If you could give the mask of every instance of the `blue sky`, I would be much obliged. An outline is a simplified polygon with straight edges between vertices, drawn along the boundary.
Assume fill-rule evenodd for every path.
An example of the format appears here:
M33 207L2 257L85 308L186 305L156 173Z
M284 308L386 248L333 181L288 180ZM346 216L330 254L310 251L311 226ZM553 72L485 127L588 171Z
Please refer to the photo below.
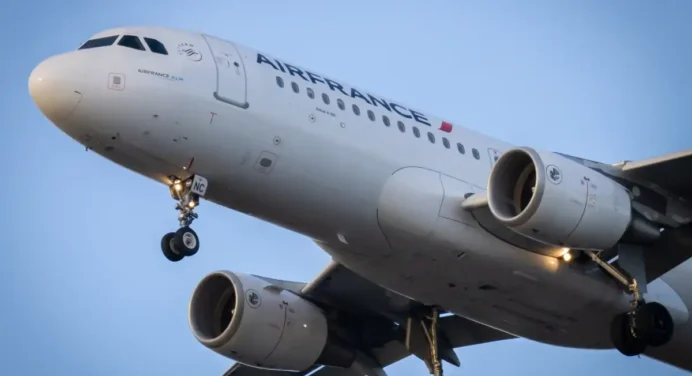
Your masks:
M644 158L692 147L692 109L692 1L489 1L429 0L424 2L384 1L182 1L153 2L135 1L102 2L74 0L66 2L16 3L0 12L2 37L0 108L3 114L0 156L4 171L0 191L6 211L0 220L4 235L0 273L0 375L161 375L220 375L232 362L204 348L191 336L186 319L188 299L196 283L210 270L229 269L291 280L309 281L330 259L306 238L210 203L201 205L195 228L201 237L202 249L195 257L174 265L165 260L158 249L161 235L176 227L176 212L165 188L88 152L49 123L38 111L28 96L27 81L31 69L47 56L73 49L98 30L124 25L162 25L205 32L239 42L502 139L608 162ZM447 375L495 374L570 375L678 375L686 373L646 358L625 358L613 351L570 350L522 340L458 349L462 368L447 367ZM386 369L392 375L424 375L428 370L413 357Z

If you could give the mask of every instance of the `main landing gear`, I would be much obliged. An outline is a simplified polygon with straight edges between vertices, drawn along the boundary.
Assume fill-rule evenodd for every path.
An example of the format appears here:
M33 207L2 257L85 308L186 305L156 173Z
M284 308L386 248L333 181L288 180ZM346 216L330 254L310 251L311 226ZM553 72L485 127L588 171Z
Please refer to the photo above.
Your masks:
M443 376L440 350L447 348L441 345L439 338L439 312L437 308L431 307L429 313L418 319L410 318L407 321L406 336L405 342L408 352L413 353L412 337L417 329L413 325L420 324L422 333L425 340L428 354L424 354L423 358L428 369L431 375L438 376ZM452 351L445 359L458 366L459 362ZM450 360L450 355L453 357Z
M611 323L610 333L612 342L616 349L626 356L636 356L642 354L649 347L659 347L669 342L673 335L674 329L674 322L668 310L661 303L651 302L646 303L641 293L647 288L639 285L636 277L629 278L617 268L600 259L598 255L591 251L585 251L588 256L608 273L625 286L632 295L631 307L629 311L615 316ZM638 263L639 267L635 266L632 274L645 278L643 271L643 263Z
M191 223L199 216L193 211L199 204L199 198L205 195L208 184L207 179L198 175L194 175L185 180L181 180L175 177L171 178L172 183L169 188L171 196L177 201L175 208L179 212L178 216L180 227L177 231L165 234L161 240L161 249L165 257L172 262L176 262L193 255L198 252L200 244L199 239L195 231L190 228Z
M430 320L431 320L429 328L424 325L422 327L425 333L429 343L430 353L430 364L428 366L430 373L435 376L442 376L443 373L441 360L438 352L439 348L438 339L438 327L439 313L436 308L432 308Z

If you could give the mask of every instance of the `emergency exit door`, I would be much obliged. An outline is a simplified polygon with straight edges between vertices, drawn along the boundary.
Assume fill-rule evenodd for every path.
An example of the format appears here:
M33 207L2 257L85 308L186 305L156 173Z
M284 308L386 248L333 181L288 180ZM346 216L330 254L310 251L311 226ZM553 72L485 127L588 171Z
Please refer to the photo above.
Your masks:
M488 154L491 166L492 168L494 165L498 160L501 153L499 150L492 148L488 148Z
M235 46L230 42L207 35L203 35L212 52L216 66L217 74L217 81L216 90L213 95L217 100L243 108L249 107L246 96L246 74L242 59Z

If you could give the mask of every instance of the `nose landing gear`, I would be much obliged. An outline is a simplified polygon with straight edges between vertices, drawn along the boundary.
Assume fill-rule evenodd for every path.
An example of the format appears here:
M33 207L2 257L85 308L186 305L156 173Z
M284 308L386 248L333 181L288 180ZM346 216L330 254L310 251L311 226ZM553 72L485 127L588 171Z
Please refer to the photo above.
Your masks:
M173 183L169 187L171 196L177 201L175 208L179 212L178 216L180 227L177 231L168 233L164 235L161 241L161 248L164 255L169 261L176 262L193 255L199 250L200 242L196 232L189 227L198 216L193 210L199 205L199 198L205 195L208 184L207 179L198 175L194 175L186 180L181 180L177 178L172 178Z

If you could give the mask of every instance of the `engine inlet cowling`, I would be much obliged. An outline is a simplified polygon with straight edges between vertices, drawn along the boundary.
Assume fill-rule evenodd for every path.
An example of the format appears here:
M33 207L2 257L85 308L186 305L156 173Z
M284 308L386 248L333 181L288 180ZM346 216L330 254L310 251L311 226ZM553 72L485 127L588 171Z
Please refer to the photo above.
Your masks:
M524 147L509 150L500 157L494 166L489 177L487 191L489 208L495 218L506 226L523 235L539 241L557 246L578 249L608 249L620 240L630 224L632 219L631 200L626 189L613 180L598 172L555 153L543 152Z
M190 305L189 319L192 330L196 338L205 345L215 347L228 340L237 331L237 327L240 321L236 319L236 328L230 328L239 305L237 290L230 277L222 273L213 273L201 281L195 290Z
M249 366L298 372L306 370L315 364L342 367L349 367L355 359L355 351L330 335L326 317L317 306L295 294L272 284L256 276L226 271L218 271L205 276L198 284L191 297L189 308L189 322L192 333L198 341L208 348L224 356Z

